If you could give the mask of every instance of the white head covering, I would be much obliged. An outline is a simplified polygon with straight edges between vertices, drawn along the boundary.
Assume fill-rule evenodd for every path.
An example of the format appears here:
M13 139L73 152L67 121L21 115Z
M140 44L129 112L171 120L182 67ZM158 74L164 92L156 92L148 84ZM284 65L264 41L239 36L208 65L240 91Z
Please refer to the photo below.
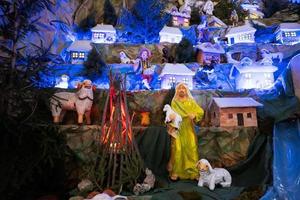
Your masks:
M176 99L178 95L178 89L180 86L184 86L186 90L189 100L190 99L194 100L194 99L188 87L185 83L181 82L178 84L177 85L175 89L175 94L172 100L172 101Z

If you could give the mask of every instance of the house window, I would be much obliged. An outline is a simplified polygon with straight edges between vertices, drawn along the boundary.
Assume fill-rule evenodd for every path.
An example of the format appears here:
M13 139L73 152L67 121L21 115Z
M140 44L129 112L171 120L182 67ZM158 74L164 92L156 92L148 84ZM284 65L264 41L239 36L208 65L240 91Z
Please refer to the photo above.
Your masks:
M74 59L78 58L79 54L78 56L78 52L72 52L72 58Z
M271 74L269 73L264 73L264 77L267 79L270 79L271 78Z
M170 77L169 80L169 85L172 86L176 83L176 78L174 77Z
M243 34L239 36L239 39L242 40L251 40L252 39L252 35L249 33L247 34Z
M246 79L251 79L251 73L245 73L244 76Z
M284 33L285 37L296 37L296 32L286 32Z
M228 114L228 119L232 119L233 118L233 114L231 113Z
M77 56L81 59L85 58L85 53L83 52L79 52L79 56Z
M247 118L252 118L252 113L247 113Z
M216 113L214 111L213 115L215 119L216 117Z
M184 78L182 79L183 83L188 84L189 80L188 78Z
M265 80L265 87L268 87L272 85L272 81L270 79L266 79L268 80Z
M103 39L105 35L104 33L96 32L94 34L94 38L97 39Z

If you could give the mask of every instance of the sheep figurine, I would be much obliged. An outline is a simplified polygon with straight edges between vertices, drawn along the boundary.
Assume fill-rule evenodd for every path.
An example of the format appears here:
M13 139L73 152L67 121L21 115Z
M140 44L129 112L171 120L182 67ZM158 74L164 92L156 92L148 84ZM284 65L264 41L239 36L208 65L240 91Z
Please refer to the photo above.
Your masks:
M166 113L165 123L168 123L173 122L174 123L174 127L177 129L181 128L180 127L180 125L182 121L182 117L177 113L173 110L169 104L166 104L163 109L164 113L165 111ZM170 116L175 115L175 119L171 119L172 117Z
M146 168L145 173L146 173L146 177L143 182L142 184L138 183L134 186L133 191L135 195L138 195L146 192L153 188L155 183L155 176L150 169Z
M122 64L129 64L134 62L128 57L124 51L122 51L119 53L119 57Z
M166 124L171 123L172 123L173 127L175 128L175 132L172 131L171 133L168 133L172 136L176 138L177 136L177 131L180 127L180 125L182 121L182 117L177 113L173 110L169 104L166 104L163 109L164 112L166 112L165 122Z
M202 187L204 186L208 186L210 190L214 190L216 184L220 184L223 187L230 187L232 180L232 178L230 174L226 169L222 168L215 168L213 169L210 164L206 159L202 159L198 161L196 165L199 171L200 175L198 183L198 186Z
M91 124L90 114L93 102L93 90L95 90L95 88L90 80L84 80L83 83L79 83L77 87L78 87L79 90L75 93L71 92L59 92L54 94L50 99L50 104L54 123L57 123L62 122L63 118L64 115L67 110L76 110L78 114L78 124L82 124L83 122L83 116L84 114L86 118L87 124Z

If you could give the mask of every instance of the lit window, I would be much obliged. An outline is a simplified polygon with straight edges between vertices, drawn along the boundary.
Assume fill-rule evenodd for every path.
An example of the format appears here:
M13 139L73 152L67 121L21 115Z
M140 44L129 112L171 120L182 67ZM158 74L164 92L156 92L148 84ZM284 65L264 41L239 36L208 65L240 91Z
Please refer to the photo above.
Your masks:
M252 114L251 113L247 113L247 118L252 118Z
M104 33L96 32L94 34L94 38L97 39L103 39L105 35Z
M189 81L189 79L188 78L184 78L182 79L183 83L187 84Z
M228 113L228 118L231 119L233 118L233 114L231 112L229 115Z
M296 32L291 32L291 36L294 37L296 37Z
M290 37L291 35L291 33L289 32L285 32L285 37Z
M174 86L176 82L176 78L175 77L171 77L170 76L168 85L172 87Z
M72 58L78 58L78 53L77 52L73 52L72 54Z
M252 35L249 33L247 34L243 34L239 36L239 39L242 40L251 40L252 39Z
M245 73L244 76L246 79L250 79L251 77L251 73Z
M272 85L272 81L270 79L266 79L268 80L265 80L265 87L268 87Z
M79 54L79 58L84 58L85 57L85 53L84 52L80 52Z
M175 83L176 82L176 78L174 77L170 77L169 80L170 83Z
M272 78L271 77L271 74L269 73L264 73L264 77L268 79Z

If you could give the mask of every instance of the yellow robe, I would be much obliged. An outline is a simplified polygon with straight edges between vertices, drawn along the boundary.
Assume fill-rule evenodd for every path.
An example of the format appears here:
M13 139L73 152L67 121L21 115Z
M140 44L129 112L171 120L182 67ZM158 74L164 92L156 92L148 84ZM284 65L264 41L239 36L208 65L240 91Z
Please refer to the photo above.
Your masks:
M199 177L198 171L196 167L196 164L199 159L198 150L198 144L196 135L195 135L193 122L188 115L193 114L195 115L194 121L198 122L203 118L204 112L202 108L192 99L187 99L189 100L181 101L177 100L173 100L171 104L172 109L179 114L182 118L182 122L178 133L178 137L176 139L172 137L171 142L171 153L170 162L171 166L170 177L175 175L182 179L195 179Z

